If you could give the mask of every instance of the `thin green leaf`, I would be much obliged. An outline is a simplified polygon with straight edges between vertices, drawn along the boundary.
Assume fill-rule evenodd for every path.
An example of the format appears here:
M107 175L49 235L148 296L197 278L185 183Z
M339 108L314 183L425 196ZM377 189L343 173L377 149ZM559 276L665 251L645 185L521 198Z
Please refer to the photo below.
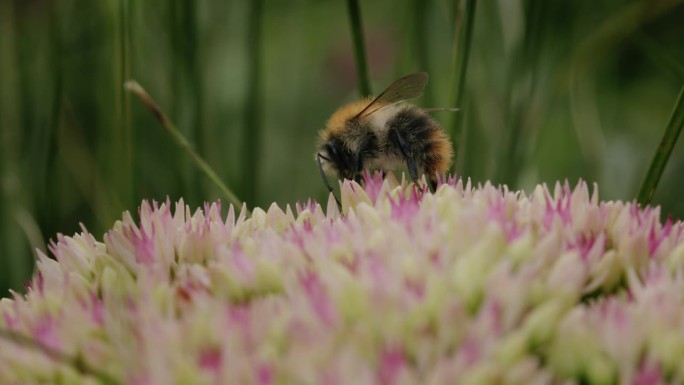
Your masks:
M681 131L684 126L684 84L681 89L664 135L651 163L648 171L642 183L637 200L639 204L643 206L647 205L651 202L660 179Z
M237 197L220 179L213 169L200 157L187 140L180 132L176 126L158 106L145 90L135 80L129 80L124 85L127 90L135 94L153 114L176 142L191 158L195 164L215 185L229 202L238 208L242 206L242 202Z
M202 103L203 83L201 61L202 60L198 16L198 3L191 0L183 0L169 2L168 22L167 27L171 41L173 64L171 68L171 80L172 96L171 107L172 119L182 123L182 133L194 146L197 152L203 155L207 154L205 131L203 121L203 107ZM205 196L204 187L199 178L189 163L183 162L178 165L185 196L190 201L199 201Z
M468 61L472 39L476 5L476 0L466 0L462 18L456 22L457 35L455 51L454 84L455 93L454 97L453 106L464 111L464 93L467 73ZM453 124L448 132L453 144L455 155L454 157L457 162L461 145L461 140L463 132L463 113L455 114Z
M257 193L257 187L261 173L261 161L263 157L260 147L262 140L262 125L261 116L263 112L261 106L261 97L262 35L262 16L263 0L254 0L250 2L247 41L248 56L246 102L242 157L242 171L243 175L242 186L245 198L251 203L256 203Z
M114 128L114 150L117 155L109 159L120 165L119 167L111 167L116 182L114 186L121 201L127 206L132 202L133 191L132 162L133 155L132 132L132 120L130 96L127 92L121 92L119 85L126 79L131 78L131 13L129 0L120 0L117 14L116 49L116 60L115 92L115 116L116 122Z
M361 13L358 0L347 0L348 11L353 42L358 75L359 89L362 96L368 96L372 94L366 56L364 35L363 30Z
M417 65L419 70L430 73L431 67L429 49L430 41L428 11L431 6L431 0L413 0L411 3L411 9L413 26L412 37L413 51L415 55ZM434 106L434 91L435 87L427 87L424 91L422 102L424 106Z

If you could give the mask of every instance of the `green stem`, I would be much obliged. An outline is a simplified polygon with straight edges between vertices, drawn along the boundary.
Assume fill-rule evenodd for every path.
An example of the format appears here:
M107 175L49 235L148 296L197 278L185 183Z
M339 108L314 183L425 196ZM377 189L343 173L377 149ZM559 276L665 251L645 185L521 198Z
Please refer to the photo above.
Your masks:
M359 85L359 89L362 96L367 96L372 94L369 75L368 71L365 46L360 7L359 8L358 0L347 0L348 11L357 67Z
M202 63L199 42L201 41L200 30L198 23L197 9L199 3L193 0L184 0L182 4L182 31L184 31L184 36L182 44L183 58L185 62L183 66L187 73L185 78L188 79L192 101L191 107L194 112L193 121L193 132L194 136L192 139L200 154L206 154L206 143L205 128L203 124L203 88ZM200 184L197 184L198 192L203 194Z
M429 53L429 47L430 41L428 27L428 19L427 14L431 4L431 0L413 0L411 4L412 6L413 23L414 27L413 34L413 51L415 52L416 60L419 69L429 73L431 68ZM426 87L422 101L424 106L435 107L434 100L434 87Z
M111 385L115 385L121 383L109 374L92 366L86 362L82 356L71 356L44 344L32 338L16 332L0 328L0 338L11 342L22 347L40 352L52 360L75 369L81 374L91 376L99 380L102 384Z
M503 139L501 155L497 167L498 174L497 181L505 184L512 188L516 187L520 173L526 159L523 150L528 143L522 139L523 129L532 129L527 117L532 108L539 69L538 66L539 48L543 35L545 4L546 0L530 0L526 5L524 18L526 22L523 42L519 48L515 51L507 78L506 90L504 94L508 101L506 121L502 135Z
M681 131L684 126L684 84L681 89L664 135L651 163L648 171L642 183L637 200L639 204L643 206L647 205L651 202L660 179Z
M41 158L41 163L36 171L37 179L40 184L36 186L39 191L36 198L37 208L34 212L40 230L46 233L54 233L53 230L58 231L56 226L59 211L54 203L57 198L53 187L59 184L56 180L56 164L60 163L58 156L57 136L62 112L63 100L63 53L64 47L62 35L62 15L59 5L55 3L51 6L48 32L50 44L50 62L52 81L53 85L50 116L47 128L42 136L44 140L39 150ZM44 250L46 244L42 243L39 247Z
M15 218L16 210L25 208L21 197L27 196L22 187L21 165L25 158L22 153L22 140L27 140L22 135L26 135L26 127L22 123L21 98L16 97L21 94L20 72L27 69L20 64L18 45L22 44L16 8L21 4L14 2L0 2L0 68L4 69L0 71L0 109L0 249L2 264L0 271L0 289L4 295L11 288L17 290L21 288L22 282L30 276L33 263L30 248L25 241Z
M196 72L199 63L197 44L198 31L197 27L196 6L192 1L184 0L174 0L169 2L168 28L171 39L172 54L174 64L171 71L172 101L171 107L172 119L181 123L183 135L192 143L199 154L205 154L204 141L202 133L198 92L201 86L201 81ZM185 195L189 201L199 200L205 195L197 174L193 172L192 165L186 162L179 162L179 169Z
M476 0L466 0L463 19L457 25L457 44L455 50L456 63L454 68L455 80L455 94L453 106L464 111L464 94L467 72L468 61L472 39L476 5ZM455 154L454 158L458 160L461 144L461 139L463 128L463 113L457 113L454 117L453 125L448 133L452 140Z
M257 188L261 173L261 160L263 156L260 150L260 145L262 138L262 127L261 116L263 112L261 106L261 78L262 56L261 52L262 44L262 14L263 0L251 0L249 8L249 21L247 35L248 58L247 81L243 152L242 150L243 194L250 203L256 203L257 193Z
M175 141L191 158L195 164L215 185L229 202L237 207L241 207L242 203L232 191L224 184L213 170L197 153L171 120L161 110L155 102L143 88L135 80L130 80L125 83L124 87L129 91L135 94L154 115Z
M125 92L121 92L118 85L126 79L131 78L131 16L129 0L121 0L119 4L118 30L117 42L118 58L115 88L116 92L117 113L118 123L116 129L116 150L117 156L113 158L121 166L114 168L117 175L117 189L121 200L125 206L132 202L132 165L132 125L130 95Z

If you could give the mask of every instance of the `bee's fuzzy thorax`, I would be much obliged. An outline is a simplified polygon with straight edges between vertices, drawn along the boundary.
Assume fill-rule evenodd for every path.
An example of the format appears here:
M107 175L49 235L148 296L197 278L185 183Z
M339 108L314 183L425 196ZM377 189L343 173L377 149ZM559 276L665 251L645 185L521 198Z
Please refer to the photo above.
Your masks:
M330 136L339 135L345 128L346 123L360 112L373 100L372 97L367 97L345 105L334 112L327 122L326 129L321 133Z

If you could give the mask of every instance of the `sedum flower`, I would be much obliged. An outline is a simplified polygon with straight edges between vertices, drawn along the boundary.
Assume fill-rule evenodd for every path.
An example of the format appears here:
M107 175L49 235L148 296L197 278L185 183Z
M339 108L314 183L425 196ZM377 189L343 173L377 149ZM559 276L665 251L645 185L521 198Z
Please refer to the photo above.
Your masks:
M256 208L250 217L231 206L223 217L219 201L194 211L183 202L141 203L137 221L127 212L100 241L85 230L71 237L59 235L49 248L51 256L38 252L37 271L24 294L14 293L0 301L0 327L13 335L26 336L42 348L4 338L0 339L0 383L241 384L551 384L555 383L630 384L678 383L684 381L684 227L680 221L661 221L659 208L639 208L635 203L599 201L597 186L558 184L552 189L539 185L528 195L488 184L477 186L452 178L442 181L434 194L397 181L394 176L366 175L364 187L348 180L341 184L341 212L331 197L324 207L312 201L283 209L273 203L267 210ZM62 360L46 352L60 352Z

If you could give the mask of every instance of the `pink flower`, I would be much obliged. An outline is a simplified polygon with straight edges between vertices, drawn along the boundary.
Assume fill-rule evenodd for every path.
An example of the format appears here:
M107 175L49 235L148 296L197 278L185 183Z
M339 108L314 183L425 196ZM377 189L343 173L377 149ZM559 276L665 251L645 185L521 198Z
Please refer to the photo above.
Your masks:
M71 237L60 235L49 246L53 258L38 253L37 273L22 293L0 300L0 328L28 337L45 347L81 359L100 374L122 383L150 384L184 382L256 384L298 383L347 384L557 383L572 382L647 384L683 380L684 335L684 224L669 218L662 223L659 208L640 208L634 203L599 201L597 186L556 184L552 190L541 184L527 194L487 184L476 186L451 176L440 178L435 193L378 173L364 173L363 186L347 180L341 184L342 211L331 195L325 207L312 200L294 207L255 208L251 216L231 206L222 217L220 201L195 210L180 202L142 202L136 221L128 212L99 241L85 230ZM30 347L4 338L0 340L0 383L62 382L66 373L77 382L91 376Z

